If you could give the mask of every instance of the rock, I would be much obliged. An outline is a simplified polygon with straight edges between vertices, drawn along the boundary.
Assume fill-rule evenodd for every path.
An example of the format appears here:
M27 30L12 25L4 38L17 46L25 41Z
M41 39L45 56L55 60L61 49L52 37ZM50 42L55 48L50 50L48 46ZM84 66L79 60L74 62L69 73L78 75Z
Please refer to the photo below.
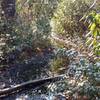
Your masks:
M33 97L32 100L48 100L46 96L44 95L37 96L37 95Z
M0 82L0 89L6 88L5 87L5 83Z
M64 96L65 95L60 94L53 96L53 99L51 100L66 100L66 97Z

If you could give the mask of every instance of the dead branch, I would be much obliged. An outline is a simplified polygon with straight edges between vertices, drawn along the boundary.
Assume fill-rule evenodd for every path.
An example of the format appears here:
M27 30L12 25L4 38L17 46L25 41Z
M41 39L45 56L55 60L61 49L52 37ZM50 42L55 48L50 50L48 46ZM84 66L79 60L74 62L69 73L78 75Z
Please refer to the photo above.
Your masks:
M10 88L7 88L0 90L0 98L2 98L8 96L12 94L17 93L23 90L27 90L33 88L34 89L39 86L46 83L51 82L49 83L57 81L64 77L64 75L58 75L58 76L46 78L45 79L33 80L19 84Z

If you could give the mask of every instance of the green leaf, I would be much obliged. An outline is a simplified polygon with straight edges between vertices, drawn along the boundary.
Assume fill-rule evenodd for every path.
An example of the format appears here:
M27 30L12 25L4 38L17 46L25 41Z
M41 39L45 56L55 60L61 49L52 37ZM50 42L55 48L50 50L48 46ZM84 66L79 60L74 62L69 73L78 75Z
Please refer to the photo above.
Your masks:
M96 39L98 32L96 28L93 32L93 35Z
M97 23L100 24L100 14L97 14L95 17Z
M97 24L93 23L90 28L90 31L94 31L96 27L96 25Z

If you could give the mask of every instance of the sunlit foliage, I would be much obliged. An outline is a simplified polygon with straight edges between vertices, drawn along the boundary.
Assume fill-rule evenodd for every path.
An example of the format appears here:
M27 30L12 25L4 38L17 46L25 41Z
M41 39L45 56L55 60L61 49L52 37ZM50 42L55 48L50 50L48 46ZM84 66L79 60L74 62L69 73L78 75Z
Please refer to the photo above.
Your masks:
M53 16L51 23L53 29L51 30L54 32L58 34L70 34L68 35L80 34L82 35L86 30L86 28L84 24L85 23L79 22L79 21L81 17L82 17L89 7L89 3L88 3L84 0L73 0L75 1L71 0L62 0L59 4L57 9L54 14L54 18Z
M89 46L90 49L91 47L91 51L93 47L93 51L94 51L96 55L100 56L100 14L95 12L93 12L91 13L87 16L87 19L89 23L88 29L89 27L89 34L88 32L86 36L87 38L87 42L86 42Z

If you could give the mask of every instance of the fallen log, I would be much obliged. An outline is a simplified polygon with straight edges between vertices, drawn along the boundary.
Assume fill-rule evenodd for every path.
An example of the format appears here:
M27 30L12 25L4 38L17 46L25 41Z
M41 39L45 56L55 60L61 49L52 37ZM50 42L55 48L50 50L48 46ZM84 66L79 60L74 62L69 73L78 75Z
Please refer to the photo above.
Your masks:
M46 83L51 82L49 83L57 81L63 78L65 76L63 75L58 75L58 76L46 78L45 79L33 80L19 84L15 86L8 88L7 88L0 90L0 98L3 98L12 94L17 93L23 90L27 90L33 88L34 89L39 86Z

